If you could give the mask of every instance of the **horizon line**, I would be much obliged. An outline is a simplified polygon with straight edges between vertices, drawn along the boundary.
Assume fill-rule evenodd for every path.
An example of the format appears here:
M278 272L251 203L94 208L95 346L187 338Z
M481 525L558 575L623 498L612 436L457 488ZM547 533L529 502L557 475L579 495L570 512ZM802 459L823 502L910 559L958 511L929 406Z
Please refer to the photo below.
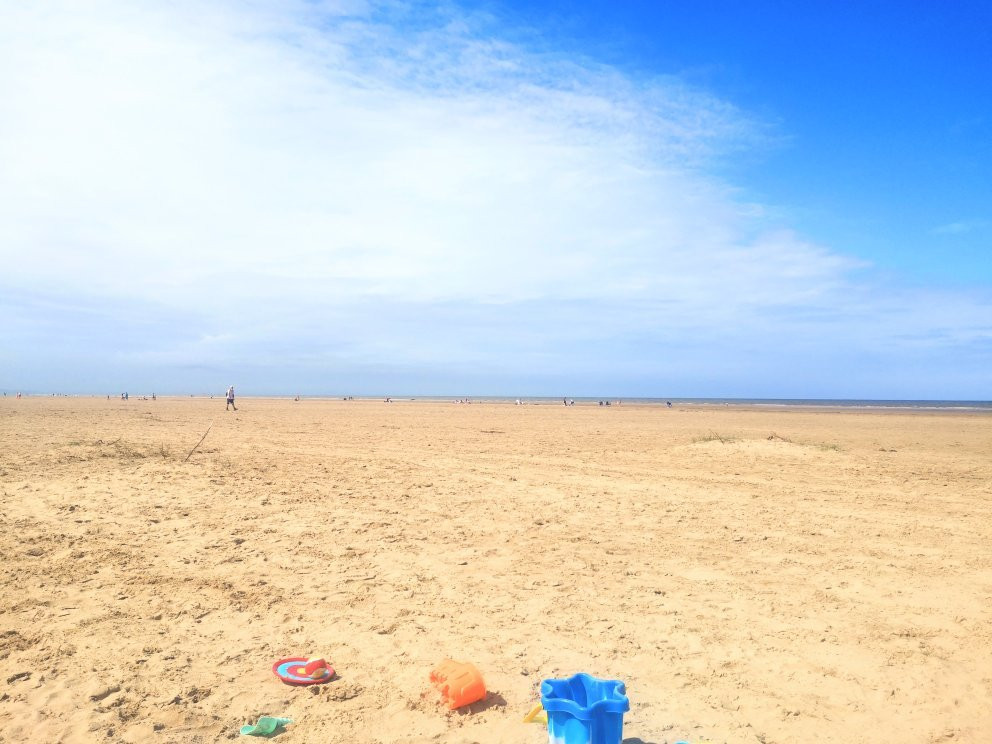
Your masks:
M348 395L329 393L262 393L258 394L239 394L238 399L294 399L354 401L389 400L394 402L423 400L436 401L449 401L470 400L475 402L496 401L544 401L557 402L564 399L580 402L615 401L635 403L686 403L709 402L734 403L859 404L963 404L992 406L992 400L943 398L803 397L715 396L690 396L556 395L549 394L531 395L503 394L415 394L393 393ZM1 391L4 397L19 393L23 396L41 398L106 398L119 401L121 394L113 394L89 392L79 393L53 393L6 389ZM129 395L129 399L150 400L153 395L157 398L223 398L223 393L163 393L152 392Z

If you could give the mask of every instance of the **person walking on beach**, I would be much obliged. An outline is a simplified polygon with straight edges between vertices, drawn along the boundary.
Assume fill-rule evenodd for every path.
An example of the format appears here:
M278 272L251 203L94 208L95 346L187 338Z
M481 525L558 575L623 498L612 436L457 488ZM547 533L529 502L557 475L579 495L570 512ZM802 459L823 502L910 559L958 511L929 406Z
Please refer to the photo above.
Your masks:
M235 405L234 390L234 386L232 385L227 389L226 394L226 406L225 410L229 410L232 406L236 412L237 410Z

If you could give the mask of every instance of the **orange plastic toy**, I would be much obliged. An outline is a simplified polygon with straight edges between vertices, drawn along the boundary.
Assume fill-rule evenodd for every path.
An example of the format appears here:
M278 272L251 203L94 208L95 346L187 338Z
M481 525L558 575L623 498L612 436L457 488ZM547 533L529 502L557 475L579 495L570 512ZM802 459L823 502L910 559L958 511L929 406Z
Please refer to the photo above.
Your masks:
M455 709L483 699L486 695L486 688L481 674L473 664L453 661L448 658L430 673L430 680L442 695L442 700L448 704L449 709Z

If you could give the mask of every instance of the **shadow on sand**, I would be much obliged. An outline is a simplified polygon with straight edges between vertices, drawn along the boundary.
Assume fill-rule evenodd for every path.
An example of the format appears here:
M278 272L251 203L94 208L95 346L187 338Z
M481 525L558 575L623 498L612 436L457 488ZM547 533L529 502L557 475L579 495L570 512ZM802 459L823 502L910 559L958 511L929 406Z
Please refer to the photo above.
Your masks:
M474 714L495 707L504 707L508 704L504 697L497 693L487 692L486 697L481 700L458 709L457 712L461 714Z

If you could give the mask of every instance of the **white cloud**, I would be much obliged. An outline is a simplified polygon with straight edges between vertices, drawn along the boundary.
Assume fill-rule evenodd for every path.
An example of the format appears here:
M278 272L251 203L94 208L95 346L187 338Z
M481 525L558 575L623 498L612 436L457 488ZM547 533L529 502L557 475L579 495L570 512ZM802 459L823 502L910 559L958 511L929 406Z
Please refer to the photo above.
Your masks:
M939 235L960 235L970 233L984 228L988 223L983 220L971 220L969 221L959 221L939 226L932 230L933 233Z
M30 244L40 265L24 268L36 279L125 291L139 270L144 290L167 299L192 277L216 281L224 271L316 277L338 286L415 299L542 296L552 287L599 293L613 284L611 266L678 257L707 240L733 241L725 222L734 208L721 188L670 164L698 160L741 125L723 105L675 86L639 91L617 74L530 55L511 46L474 39L465 29L435 28L409 36L362 19L226 9L199 15L199 3L173 13L68 4L56 15L25 5L3 42L12 57L4 92L5 244ZM322 33L301 24L321 20Z
M354 3L174 3L166 4L70 3L8 4L0 13L0 260L14 269L0 284L26 294L71 297L112 309L147 301L155 318L175 312L175 329L116 353L132 365L258 359L274 348L303 367L329 360L440 366L467 359L500 367L513 355L554 369L607 363L582 356L589 345L631 338L626 358L632 368L650 361L643 345L731 339L740 349L757 348L770 336L821 340L817 354L829 355L829 344L861 337L866 346L897 336L910 320L925 334L958 339L988 333L988 323L973 321L985 301L960 299L956 319L915 312L913 297L877 296L858 274L867 267L772 222L764 205L740 202L731 186L707 174L709 162L763 138L762 129L725 102L670 78L635 80L593 62L539 52L505 41L484 17Z

